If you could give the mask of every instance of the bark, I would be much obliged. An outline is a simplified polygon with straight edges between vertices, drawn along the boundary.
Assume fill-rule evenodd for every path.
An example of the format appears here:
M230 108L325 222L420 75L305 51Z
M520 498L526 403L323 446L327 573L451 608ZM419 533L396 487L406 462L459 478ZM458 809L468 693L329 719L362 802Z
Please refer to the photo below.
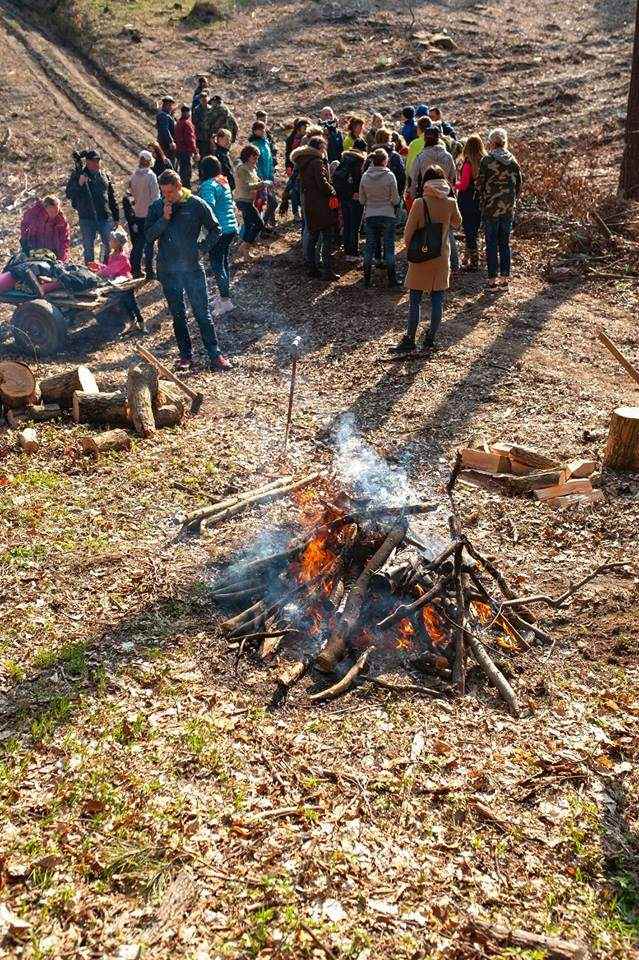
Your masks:
M511 713L515 718L519 717L520 711L514 691L504 676L491 659L482 643L471 634L467 634L466 641L473 653L477 662L489 680L497 689L508 706Z
M635 33L632 60L630 86L628 100L626 124L626 139L620 174L620 191L625 198L632 199L639 199L639 2L636 11Z
M57 404L47 404L43 406L34 406L30 405L27 409L26 413L28 418L36 422L44 422L59 419L62 415L62 408Z
M347 691L353 684L358 675L365 669L372 650L366 649L360 656L354 664L338 682L323 690L309 696L309 701L318 702L336 698Z
M541 934L536 934L521 929L513 928L501 923L486 923L473 918L470 922L471 929L474 935L479 935L482 941L495 940L503 947L511 946L527 950L539 950L544 951L549 960L586 960L588 952L585 946L579 943Z
M132 441L128 432L119 428L93 436L88 436L81 438L81 445L84 453L96 454L113 450L126 450L130 449Z
M25 364L19 361L3 360L0 363L0 396L7 407L16 408L23 406L34 397L36 390L36 380L30 368Z
M184 404L180 400L179 404L169 403L162 404L154 409L154 414L155 426L158 428L163 428L180 424L184 418L185 412Z
M443 592L450 582L450 578L442 577L433 587L433 588L411 603L398 606L395 611L377 624L378 628L383 630L388 629L396 623L403 619L412 615L420 610Z
M40 381L40 388L43 404L57 404L63 408L71 408L73 401L73 396L76 391L80 391L91 394L99 393L99 389L94 376L87 366L79 366L63 373Z
M406 521L402 521L391 530L381 545L366 565L348 596L342 616L338 624L324 647L319 654L316 661L318 668L328 672L333 670L336 664L343 659L347 651L347 641L359 623L362 606L368 587L371 576L384 565L393 552L401 543L406 535L407 527Z
M145 366L139 365L129 368L127 378L127 399L132 422L138 434L145 438L155 433L156 427L153 409L154 400L158 392L158 380L156 371L147 364Z
M273 501L310 485L320 479L321 473L315 473L298 481L286 484L282 483L270 484L265 488L249 493L243 494L195 512L189 515L186 520L186 525L192 528L202 524L209 527L238 515L251 505Z
M618 407L612 415L607 445L603 463L610 469L626 471L639 471L639 407Z
M130 426L126 396L122 392L102 393L93 394L76 391L73 396L73 419L78 423L114 424L126 426Z

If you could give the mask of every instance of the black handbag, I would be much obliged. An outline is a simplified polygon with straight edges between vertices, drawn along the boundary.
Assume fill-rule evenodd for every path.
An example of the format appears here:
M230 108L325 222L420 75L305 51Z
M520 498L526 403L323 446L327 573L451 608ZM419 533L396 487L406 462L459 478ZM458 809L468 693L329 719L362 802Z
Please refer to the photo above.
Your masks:
M432 221L426 202L422 199L426 222L424 226L416 230L411 239L407 252L407 260L412 263L422 263L440 257L442 253L443 235L443 224Z

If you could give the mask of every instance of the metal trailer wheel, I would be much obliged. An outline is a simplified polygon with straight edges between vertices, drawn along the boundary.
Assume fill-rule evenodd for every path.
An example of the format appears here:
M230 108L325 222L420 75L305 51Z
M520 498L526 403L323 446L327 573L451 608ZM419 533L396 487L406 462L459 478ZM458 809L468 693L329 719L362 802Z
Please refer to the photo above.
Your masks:
M36 350L36 358L54 355L65 347L67 331L67 322L60 309L45 300L38 299L20 304L16 309L13 316L13 322L15 340L21 349L32 353Z

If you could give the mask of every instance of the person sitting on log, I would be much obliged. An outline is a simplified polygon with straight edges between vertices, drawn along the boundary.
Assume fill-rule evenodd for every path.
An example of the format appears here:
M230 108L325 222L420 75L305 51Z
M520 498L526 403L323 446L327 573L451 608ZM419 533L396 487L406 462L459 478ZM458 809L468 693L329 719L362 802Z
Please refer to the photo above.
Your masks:
M150 206L146 224L146 240L151 243L158 242L158 250L156 272L173 319L174 331L179 350L178 369L189 369L193 364L192 347L187 324L185 295L189 300L209 359L211 371L226 371L232 366L221 352L211 314L211 308L205 273L199 258L200 251L209 250L221 231L212 211L206 202L184 187L177 172L167 170L161 175L159 182L162 198ZM200 244L199 239L202 230L205 237Z
M132 270L129 256L124 252L128 242L126 231L122 227L118 227L110 234L110 253L106 264L102 264L92 261L87 265L93 272L106 279L113 280L121 278L132 279ZM122 297L120 302L128 314L131 324L128 332L144 330L144 321L135 297L134 291L130 290Z
M65 262L69 260L70 246L70 229L68 220L61 210L61 202L57 196L45 196L42 200L38 200L26 210L22 218L21 226L20 245L23 252L28 255L34 250L40 250L44 249L52 251L60 261Z

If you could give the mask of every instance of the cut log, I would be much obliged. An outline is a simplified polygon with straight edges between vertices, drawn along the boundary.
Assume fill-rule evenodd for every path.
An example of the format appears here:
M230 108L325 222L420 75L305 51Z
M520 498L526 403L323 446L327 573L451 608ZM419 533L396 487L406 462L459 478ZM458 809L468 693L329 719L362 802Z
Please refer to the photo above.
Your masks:
M504 454L487 452L467 448L461 450L462 467L476 469L493 474L510 473L510 462L508 456Z
M510 449L509 454L511 461L515 461L532 468L539 470L558 468L559 464L554 460L532 448L513 444Z
M4 360L0 362L0 395L6 407L19 408L26 405L34 397L36 390L36 380L30 368L24 363L18 361Z
M639 407L622 406L613 411L610 427L604 462L609 469L625 471L639 471Z
M597 465L596 461L581 459L575 459L566 465L565 472L565 476L566 480L573 479L577 479L590 477L597 470Z
M153 404L158 392L158 381L157 372L148 364L129 367L127 378L127 398L131 419L138 434L145 438L155 433L156 427L153 411Z
M99 389L94 376L87 366L79 366L61 374L41 380L39 385L43 404L56 404L64 408L71 408L73 401L73 396L76 391L92 394L98 393Z
M61 408L58 404L47 404L42 406L36 406L30 405L27 407L26 414L28 418L36 422L44 422L57 419L61 417L63 412Z
M520 476L508 474L489 474L485 472L476 470L463 470L459 476L459 480L490 490L499 490L512 495L523 495L545 487L556 485L560 482L561 472L558 468L545 471L536 472Z
M18 437L21 448L27 453L37 452L39 444L36 432L33 428L27 428L19 432Z
M590 479L573 479L566 482L534 491L534 495L536 499L541 501L554 500L555 498L582 493L591 493L593 489Z
M511 946L526 950L542 951L549 960L587 960L588 952L585 946L579 943L541 934L537 934L516 928L512 928L502 923L488 923L472 918L469 923L473 934L484 943L488 941L496 941L503 947Z
M154 415L155 425L158 429L176 425L183 421L185 414L185 406L181 400L176 403L166 403L154 408Z
M114 429L95 436L88 436L81 438L81 445L83 452L96 455L103 452L115 450L126 450L130 449L132 441L128 432L122 429Z
M319 669L329 672L343 659L347 651L347 640L358 624L363 603L371 577L389 558L395 549L402 543L407 531L407 521L402 521L391 530L381 545L366 565L349 594L341 617L326 644L317 657L316 664Z
M101 393L93 394L76 391L73 396L73 418L76 423L114 424L130 426L126 396L121 392Z

